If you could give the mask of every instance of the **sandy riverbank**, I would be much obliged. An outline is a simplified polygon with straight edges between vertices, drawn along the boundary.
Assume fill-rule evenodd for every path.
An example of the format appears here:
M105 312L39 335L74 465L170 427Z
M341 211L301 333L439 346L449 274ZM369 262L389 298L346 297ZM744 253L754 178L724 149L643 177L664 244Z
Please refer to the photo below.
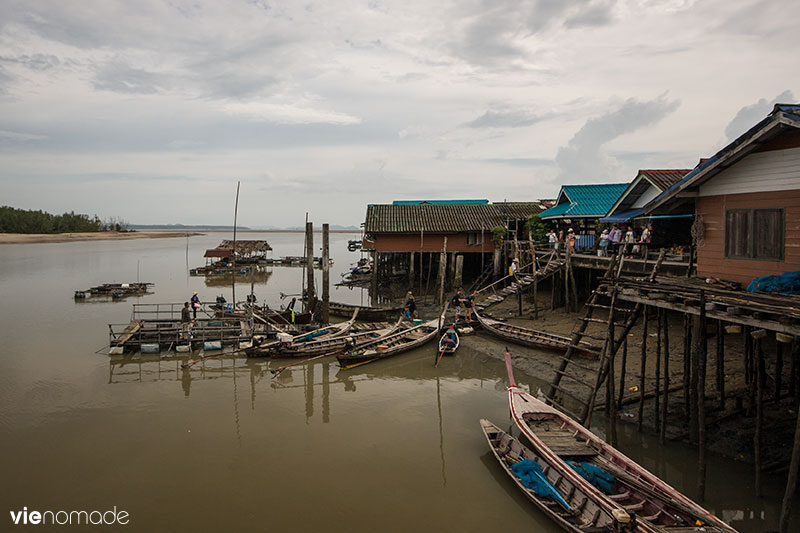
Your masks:
M107 240L123 240L149 238L171 238L201 235L203 233L193 232L161 231L137 231L135 232L100 232L78 233L44 234L22 234L0 233L0 244L56 243L78 241Z

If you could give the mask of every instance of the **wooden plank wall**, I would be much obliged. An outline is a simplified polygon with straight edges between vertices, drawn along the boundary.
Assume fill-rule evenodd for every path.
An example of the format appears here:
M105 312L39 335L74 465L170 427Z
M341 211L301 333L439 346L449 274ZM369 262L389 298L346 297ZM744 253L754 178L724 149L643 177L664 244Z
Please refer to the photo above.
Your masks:
M447 239L447 252L479 252L483 251L487 253L493 252L495 247L491 239L491 232L487 230L484 234L484 245L467 244L467 233L438 234L424 233L422 237L422 252L441 252L445 235ZM375 250L383 252L419 252L421 237L419 233L413 234L376 234L372 246Z
M788 190L700 197L697 201L697 214L701 215L705 228L705 240L703 245L698 248L697 263L698 277L713 277L741 282L745 287L755 277L792 271L800 270L800 190ZM725 210L730 209L752 209L754 208L784 208L785 224L784 233L785 237L784 260L779 261L736 259L725 258Z

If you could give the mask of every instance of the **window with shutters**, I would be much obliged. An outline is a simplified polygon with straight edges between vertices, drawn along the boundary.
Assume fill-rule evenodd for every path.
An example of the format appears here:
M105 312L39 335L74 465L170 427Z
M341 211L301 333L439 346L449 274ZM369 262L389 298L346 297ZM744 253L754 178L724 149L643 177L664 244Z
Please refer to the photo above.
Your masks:
M740 259L783 260L784 254L784 211L781 207L767 209L733 209L725 211L725 254L726 258Z
M483 237L481 233L470 232L472 233L467 233L467 245L479 245L483 244Z

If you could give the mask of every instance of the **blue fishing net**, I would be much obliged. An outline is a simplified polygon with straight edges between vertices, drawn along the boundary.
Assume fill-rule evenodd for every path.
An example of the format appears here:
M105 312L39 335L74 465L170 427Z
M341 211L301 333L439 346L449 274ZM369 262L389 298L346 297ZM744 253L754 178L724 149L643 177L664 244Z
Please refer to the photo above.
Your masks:
M605 494L612 494L615 478L613 475L601 468L591 463L585 462L566 461L569 465L585 479Z
M570 507L559 492L545 477L541 466L535 461L529 459L525 459L511 466L511 469L515 476L519 478L525 487L531 490L538 496L558 502L569 510Z
M780 275L771 275L754 278L747 288L748 292L782 293L785 294L800 294L800 270L793 272L786 272Z

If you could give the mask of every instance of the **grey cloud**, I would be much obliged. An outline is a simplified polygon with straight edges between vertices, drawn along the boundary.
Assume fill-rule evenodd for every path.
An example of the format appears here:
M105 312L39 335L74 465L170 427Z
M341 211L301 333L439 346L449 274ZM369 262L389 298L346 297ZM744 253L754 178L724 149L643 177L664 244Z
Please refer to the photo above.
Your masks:
M492 158L481 160L484 162L495 164L505 165L519 167L550 167L555 165L555 163L552 159L540 158Z
M39 71L44 71L59 66L61 62L58 57L50 54L32 54L34 55L10 56L4 56L0 57L0 61L4 62L20 64L32 70Z
M518 111L509 111L487 110L484 114L471 121L466 123L465 125L472 128L512 128L527 127L547 119L550 115L543 115L539 116L524 110Z
M587 120L583 127L576 133L566 146L559 148L556 159L560 172L559 179L571 181L594 181L617 180L621 177L613 175L618 166L617 161L609 157L603 150L604 145L622 135L656 123L677 109L681 103L677 100L668 101L665 94L653 100L645 101L630 98L615 110L600 117Z
M116 60L104 64L96 73L93 83L94 88L100 90L107 90L122 93L145 94L154 94L160 92L169 84L166 77L159 74L132 67L120 61Z
M725 130L725 134L730 141L738 137L758 122L767 116L776 103L795 103L795 98L791 90L785 90L771 101L761 98L756 103L742 107L728 125Z
M0 95L7 93L7 87L10 86L14 78L6 72L2 65L0 65Z
M613 16L614 0L601 0L591 2L584 8L574 13L565 20L564 25L568 28L575 28L587 26L602 26L610 24L613 20Z

